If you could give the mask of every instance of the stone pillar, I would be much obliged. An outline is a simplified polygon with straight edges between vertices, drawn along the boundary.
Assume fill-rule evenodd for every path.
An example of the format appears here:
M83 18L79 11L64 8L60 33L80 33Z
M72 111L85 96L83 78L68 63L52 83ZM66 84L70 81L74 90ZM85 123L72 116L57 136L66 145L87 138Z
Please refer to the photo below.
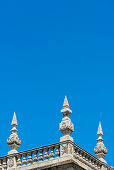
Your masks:
M103 133L101 125L101 122L99 122L99 125L97 135L99 136L97 140L98 142L95 148L94 147L94 151L96 155L99 159L101 161L105 163L107 162L103 159L106 155L107 153L107 148L105 147L103 141L105 140L102 139Z
M21 140L19 138L17 134L18 130L16 129L17 125L17 121L15 112L14 111L13 119L11 124L13 128L11 130L11 134L9 138L7 139L7 143L8 145L11 149L8 153L9 156L7 160L7 169L12 169L16 168L17 164L16 166L16 157L15 156L13 157L11 156L10 158L11 153L12 154L18 153L17 149L21 143Z
M12 156L8 158L7 163L7 170L13 169L17 167L16 158L17 157L12 157Z
M74 130L74 126L69 117L72 112L69 107L68 100L67 102L67 98L66 95L64 101L63 106L63 110L62 108L61 112L63 115L64 116L59 126L59 128L63 135L60 139L60 142L64 142L65 143L61 144L60 153L61 156L68 154L73 154L73 143L72 145L73 139L70 135Z

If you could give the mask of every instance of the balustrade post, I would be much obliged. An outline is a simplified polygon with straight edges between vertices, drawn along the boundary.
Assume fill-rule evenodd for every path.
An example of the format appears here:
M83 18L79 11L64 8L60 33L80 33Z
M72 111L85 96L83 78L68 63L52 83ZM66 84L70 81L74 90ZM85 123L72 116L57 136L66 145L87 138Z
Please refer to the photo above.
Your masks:
M101 170L108 170L106 166L104 165L102 165L101 168Z
M60 150L59 152L60 146L56 146L56 149L55 154L58 158L60 155Z
M27 154L25 152L23 155L23 158L22 161L24 167L27 163L27 159L26 158Z
M54 153L54 147L51 147L50 157L52 157L49 159L54 159L55 154Z
M70 155L68 154L73 155L74 155L74 148L73 144L67 141L63 143L61 143L60 150L60 156Z
M37 153L39 152L35 150L34 153L33 160L35 164L38 160Z
M7 168L8 170L13 169L17 167L17 157L15 156L11 156L9 155L7 159Z
M94 165L97 169L97 162L95 160Z
M31 164L32 162L32 152L29 152L28 155L29 155L28 159L28 163Z
M17 158L17 166L20 167L22 163L21 162L21 155L18 155Z
M49 157L48 150L50 149L47 148L46 147L44 156L45 160L43 161L47 161Z
M40 152L39 155L39 159L41 163L43 160L43 150L38 151Z
M8 169L7 168L7 158L4 158L3 161L3 167L2 165L3 169L4 170Z
M2 169L2 159L0 159L0 169Z
M101 168L101 167L99 163L98 164L97 166L98 170L102 169Z

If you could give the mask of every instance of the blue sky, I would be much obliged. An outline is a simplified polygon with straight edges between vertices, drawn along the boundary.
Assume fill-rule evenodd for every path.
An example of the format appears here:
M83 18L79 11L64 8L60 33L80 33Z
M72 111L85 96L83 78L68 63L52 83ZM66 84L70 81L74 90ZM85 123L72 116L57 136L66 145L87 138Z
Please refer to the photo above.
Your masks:
M22 141L22 144L19 151L53 143L58 142L62 134L59 131L59 123L61 122L62 116L61 112L64 96L67 96L72 111L71 119L74 124L75 130L72 135L76 144L77 144L89 152L94 155L94 151L93 150L96 144L98 123L101 121L104 134L104 143L108 150L108 153L105 159L108 163L110 165L114 166L114 0L100 0L60 1L43 0L41 1L35 0L15 1L0 1L0 86L0 114L1 118L0 129L0 155L5 155L9 150L6 141L10 134L11 125L10 125L14 111L17 113L19 136Z

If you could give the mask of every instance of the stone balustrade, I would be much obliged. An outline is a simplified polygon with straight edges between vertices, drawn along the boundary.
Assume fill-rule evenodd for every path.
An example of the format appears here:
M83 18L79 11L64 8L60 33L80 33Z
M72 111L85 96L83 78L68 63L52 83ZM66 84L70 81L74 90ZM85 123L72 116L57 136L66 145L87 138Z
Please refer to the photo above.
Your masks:
M49 145L33 149L21 152L20 152L13 154L8 155L3 157L0 157L0 169L3 168L3 169L7 169L7 167L12 167L13 165L13 160L15 156L16 163L16 167L27 166L25 165L31 164L31 165L37 162L48 161L46 160L53 159L60 156L60 144L58 143L55 144Z
M78 160L84 164L84 165L96 170L100 170L103 164L107 169L108 170L114 170L114 168L109 166L105 163L102 162L98 159L75 144L75 143L69 140L66 141L57 143L56 144L48 145L41 147L25 151L9 155L1 157L0 158L0 169L8 169L10 166L10 168L14 166L14 158L15 160L15 168L22 167L45 161L56 159L69 155L71 155L73 158ZM67 150L63 153L61 149L64 146L70 146L68 145L72 146L73 150L71 153L67 152L68 147L64 148ZM63 154L60 153L62 152Z
M103 165L105 166L107 170L114 170L114 168L109 166L105 163L101 161L86 151L77 145L75 144L73 144L74 148L74 157L80 161L80 162L84 163L87 167L91 167L92 169L99 170L101 169Z
M56 144L48 145L46 146L37 148L30 150L18 153L17 155L16 153L17 166L26 166L28 164L32 164L38 162L46 161L50 159L54 159L55 157L59 157L60 155L60 144L58 143Z
M100 122L99 125L97 135L99 136L97 140L98 142L94 150L95 153L98 158L95 157L83 149L78 146L73 142L73 138L69 135L74 131L74 126L69 116L72 112L70 108L69 109L69 105L66 95L64 101L63 106L63 110L62 108L61 112L63 116L61 123L59 124L59 128L63 135L60 139L60 141L61 142L50 145L48 145L41 147L21 152L17 152L17 150L21 144L21 141L17 133L18 131L16 127L17 127L17 120L15 112L14 113L11 125L12 125L11 134L7 140L7 144L11 149L6 156L0 157L0 170L22 170L43 169L64 169L62 168L64 167L60 168L60 166L65 165L72 164L72 166L75 166L75 169L81 169L78 167L80 167L86 170L114 170L114 168L109 166L104 159L107 153L107 149L104 145L102 137L103 133L102 128Z

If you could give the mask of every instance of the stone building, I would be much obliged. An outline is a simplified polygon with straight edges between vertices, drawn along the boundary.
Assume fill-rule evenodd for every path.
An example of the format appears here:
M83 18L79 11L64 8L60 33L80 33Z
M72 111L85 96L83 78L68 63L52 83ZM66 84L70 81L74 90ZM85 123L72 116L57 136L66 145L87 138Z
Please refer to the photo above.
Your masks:
M95 157L77 145L73 142L73 138L69 135L74 131L74 126L69 117L72 112L69 107L69 105L66 97L65 97L63 105L63 109L61 111L62 115L63 113L63 118L59 126L59 128L63 135L60 139L60 142L58 143L48 145L37 148L32 149L20 152L16 151L20 144L21 146L21 141L18 136L17 133L18 132L16 128L17 127L17 123L16 114L14 113L13 119L11 125L12 125L11 134L9 138L7 139L7 143L8 145L11 149L6 156L0 157L0 169L3 170L34 170L67 170L114 170L114 167L109 166L104 159L107 153L107 149L104 145L102 136L103 134L101 123L99 123L98 132L97 131L98 138L97 140L98 142L94 150L95 153L98 158Z

